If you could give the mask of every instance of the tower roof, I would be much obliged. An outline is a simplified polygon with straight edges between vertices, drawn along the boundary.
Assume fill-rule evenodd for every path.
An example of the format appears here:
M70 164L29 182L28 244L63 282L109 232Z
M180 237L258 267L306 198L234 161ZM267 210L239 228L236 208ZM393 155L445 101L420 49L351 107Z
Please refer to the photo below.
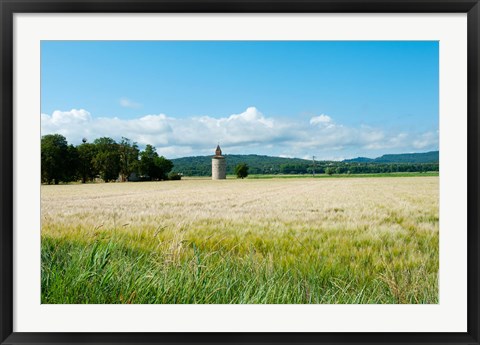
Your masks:
M221 156L222 154L222 153L221 149L219 145L217 145L217 147L215 151L215 155L217 156Z

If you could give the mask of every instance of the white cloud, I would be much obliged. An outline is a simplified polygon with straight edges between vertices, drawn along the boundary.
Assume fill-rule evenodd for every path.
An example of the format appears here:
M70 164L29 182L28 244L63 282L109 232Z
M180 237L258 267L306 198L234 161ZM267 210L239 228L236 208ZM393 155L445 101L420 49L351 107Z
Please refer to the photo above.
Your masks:
M82 123L87 122L92 118L89 112L83 109L73 109L69 111L54 111L51 116L46 114L42 114L42 121L48 121L55 125L60 126L65 124L76 123Z
M422 149L431 148L435 146L438 146L438 139L439 141L438 135L438 131L436 132L428 132L424 133L415 140L414 139L413 144L414 148L418 149Z
M134 109L139 108L143 105L142 104L135 102L127 98L121 98L119 102L122 107L128 108L132 108Z
M313 117L310 119L310 123L311 125L330 126L332 125L332 120L330 116L323 114L321 114L321 115Z
M184 120L178 120L175 127L177 131L177 138L181 143L186 144L190 143L201 144L206 138L221 142L224 145L247 145L255 143L267 143L275 140L285 134L287 128L282 123L278 123L272 118L267 118L254 107L248 107L245 112L238 114L234 114L227 117L215 118L208 116L196 117Z
M42 135L52 133L58 133L63 135L68 138L74 136L77 129L83 128L85 132L89 132L88 125L92 120L91 114L87 111L83 109L73 109L69 111L55 111L50 115L41 113L41 129Z
M95 118L91 116L89 112L83 109L78 110L74 109L68 111L56 111L50 116L46 114L41 114L41 127L42 135L54 133L58 133L63 135L67 138L69 142L77 143L84 137L91 141L97 138L106 136L118 139L124 136L143 144L163 145L168 144L167 136L172 130L169 124L169 120L166 115L162 114L156 115L147 115L136 119L126 120L117 117L109 118L103 117Z
M161 114L151 114L132 119L98 117L92 116L87 110L54 111L51 115L41 114L42 134L58 133L64 135L70 143L79 144L84 136L90 141L103 136L108 136L118 140L123 136L137 142L142 146L149 144L156 146L158 152L168 157L174 157L211 154L219 141L225 153L251 153L297 157L310 157L314 155L320 159L353 155L377 156L384 153L417 151L425 149L431 150L438 147L438 132L410 133L399 131L392 131L364 125L356 127L335 123L332 117L324 114L312 117L308 122L263 115L256 107L249 107L244 112L220 117L203 116L186 118L176 118Z

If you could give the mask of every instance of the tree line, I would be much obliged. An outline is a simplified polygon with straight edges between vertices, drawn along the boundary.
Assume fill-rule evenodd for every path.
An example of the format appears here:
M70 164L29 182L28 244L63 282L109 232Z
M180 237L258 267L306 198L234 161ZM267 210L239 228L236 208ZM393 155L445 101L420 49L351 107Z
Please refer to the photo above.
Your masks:
M80 181L84 183L100 178L105 182L118 181L126 181L136 176L135 180L155 180L180 179L180 175L172 172L173 162L159 155L153 146L147 144L143 151L139 150L138 144L123 136L120 142L108 137L97 138L90 144L84 137L82 144L75 146L68 143L65 137L59 134L50 134L41 137L41 183L51 184L66 183L74 181Z
M278 173L285 174L311 174L315 173L320 174L326 174L330 175L335 174L358 174L381 173L415 172L439 172L439 163L379 163L373 162L361 163L339 162L320 162L316 164L283 164L279 166Z
M422 172L439 172L439 162L433 163L401 162L390 163L370 162L324 161L318 161L314 162L302 159L251 155L225 155L226 159L226 170L227 174L236 174L235 168L238 164L243 163L248 164L249 169L248 173L252 175L265 174L327 174L331 175L336 174L354 174L387 173ZM209 176L211 173L211 156L197 156L172 159L175 170L186 176Z

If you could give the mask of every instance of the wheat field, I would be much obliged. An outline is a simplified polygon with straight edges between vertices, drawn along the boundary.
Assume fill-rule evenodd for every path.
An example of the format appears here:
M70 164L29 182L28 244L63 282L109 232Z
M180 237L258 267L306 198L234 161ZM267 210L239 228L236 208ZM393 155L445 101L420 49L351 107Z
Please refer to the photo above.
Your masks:
M231 179L216 181L198 179L162 182L54 185L42 185L41 190L42 232L42 303L438 303L438 281L439 187L438 176L420 177L261 179Z

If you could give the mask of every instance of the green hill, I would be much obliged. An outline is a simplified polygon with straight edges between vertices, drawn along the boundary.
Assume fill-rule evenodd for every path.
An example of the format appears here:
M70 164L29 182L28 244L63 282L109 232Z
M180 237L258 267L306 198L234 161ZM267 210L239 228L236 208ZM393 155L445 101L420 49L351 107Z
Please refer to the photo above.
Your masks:
M289 164L307 165L312 163L307 160L296 158L284 158L250 154L248 155L225 155L227 166L227 174L234 174L235 166L240 163L246 163L249 167L249 174L261 174L280 173L280 166ZM212 156L196 156L194 157L184 157L170 160L174 163L173 171L182 173L187 176L207 176L211 174L211 160Z
M344 162L351 162L366 163L364 162L373 163L439 163L439 151L430 151L432 152L418 153L392 154L387 154L377 158L373 159L363 157L359 157L354 159L344 160Z
M438 150L433 152L409 154L389 154L373 159L361 157L340 162L336 161L321 161L315 162L315 167L311 160L295 158L288 158L249 154L250 155L225 155L227 166L227 174L234 174L235 166L240 163L246 163L249 167L249 174L312 174L315 170L315 173L320 174L327 172L339 174L379 173L400 172L415 172L438 171ZM187 176L211 176L211 156L196 156L171 159L174 165L173 170Z

